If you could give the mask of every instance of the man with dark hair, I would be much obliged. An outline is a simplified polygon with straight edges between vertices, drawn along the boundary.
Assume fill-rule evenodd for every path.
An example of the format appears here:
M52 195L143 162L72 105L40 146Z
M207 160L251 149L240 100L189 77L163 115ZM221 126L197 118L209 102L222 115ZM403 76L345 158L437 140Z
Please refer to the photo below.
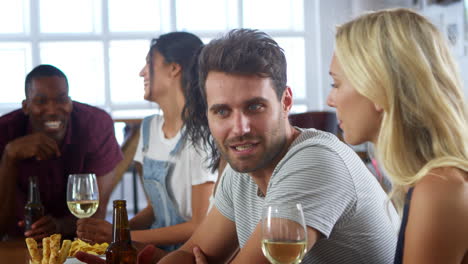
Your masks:
M0 152L1 156L0 169L0 218L0 236L16 237L22 235L39 239L57 232L69 237L74 235L76 218L69 212L66 202L66 191L68 175L78 173L96 173L100 194L99 209L93 217L104 218L115 167L123 157L114 135L113 120L106 112L97 108L71 100L68 94L68 82L64 73L56 67L49 65L39 65L28 74L25 81L25 99L22 103L22 108L0 117ZM33 224L31 230L24 232L24 206L27 201L29 176L37 176L41 200L45 209L45 215Z
M190 98L195 98L187 106L192 121L187 128L190 135L203 138L211 148L212 157L221 157L229 163L215 193L215 206L190 239L181 248L162 259L160 263L189 263L194 262L223 263L240 247L238 254L232 259L232 263L268 263L261 250L262 239L261 220L263 207L271 203L302 204L307 228L307 253L301 263L392 263L396 240L396 232L399 220L395 210L378 183L353 150L331 134L313 129L304 130L290 125L288 115L293 103L291 88L286 85L286 61L282 49L267 34L253 30L241 29L231 31L225 37L211 41L201 52L199 62L200 90Z
M355 152L331 134L313 129L305 130L290 125L288 115L293 103L291 88L286 85L286 60L282 50L267 34L253 30L241 29L232 31L224 37L212 41L201 51L199 62L200 89L193 89L186 106L187 132L195 143L199 137L210 145L213 161L221 157L229 163L216 189L214 207L189 240L179 249L162 258L159 263L224 263L229 260L233 263L269 263L262 251L262 232L261 227L262 209L270 203L302 204L307 232L307 253L301 263L392 263L397 238L396 232L399 219L391 203L387 203L386 194ZM152 249L147 247L140 255L140 264L152 263L148 256ZM102 261L81 252L78 257L88 263L101 263Z

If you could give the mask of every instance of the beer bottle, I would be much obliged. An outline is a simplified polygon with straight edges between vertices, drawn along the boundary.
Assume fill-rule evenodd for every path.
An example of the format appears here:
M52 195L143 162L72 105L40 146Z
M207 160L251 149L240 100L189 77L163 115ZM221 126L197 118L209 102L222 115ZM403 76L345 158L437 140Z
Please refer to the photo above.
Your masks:
M33 176L29 176L29 186L28 201L25 207L25 229L26 231L31 229L32 224L44 216L44 208L41 202L37 180L37 177Z
M129 226L125 200L113 200L113 241L109 246L106 251L106 264L135 264L137 261L137 250L133 246L131 240L130 230Z

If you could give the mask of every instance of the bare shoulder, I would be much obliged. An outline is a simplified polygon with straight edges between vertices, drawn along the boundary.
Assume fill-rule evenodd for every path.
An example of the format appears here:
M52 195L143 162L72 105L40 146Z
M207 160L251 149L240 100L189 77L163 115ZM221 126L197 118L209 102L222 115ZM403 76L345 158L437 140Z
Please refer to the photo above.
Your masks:
M466 225L468 217L468 172L452 167L445 167L431 170L423 179L416 184L412 196L405 241L405 263L461 263L468 251L468 225Z
M468 195L468 172L454 167L442 167L433 169L416 184L415 195L417 194L427 196L435 196L436 199L439 196L446 197L462 195Z
M455 224L461 224L465 225L468 218L468 172L452 167L444 167L431 170L421 181L416 184L411 202L413 209L433 218L434 220L438 219Z

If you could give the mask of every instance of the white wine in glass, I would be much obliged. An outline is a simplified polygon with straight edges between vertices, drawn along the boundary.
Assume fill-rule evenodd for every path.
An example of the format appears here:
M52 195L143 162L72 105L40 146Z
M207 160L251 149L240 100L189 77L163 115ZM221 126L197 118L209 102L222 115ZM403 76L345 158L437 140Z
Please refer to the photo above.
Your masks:
M67 189L67 204L69 209L72 214L79 218L84 218L92 216L97 210L99 205L99 193L95 174L88 173L90 174L73 174L69 175Z
M301 262L307 251L307 233L301 204L279 204L270 204L266 206L263 211L262 222L262 251L266 258L273 264L296 264Z

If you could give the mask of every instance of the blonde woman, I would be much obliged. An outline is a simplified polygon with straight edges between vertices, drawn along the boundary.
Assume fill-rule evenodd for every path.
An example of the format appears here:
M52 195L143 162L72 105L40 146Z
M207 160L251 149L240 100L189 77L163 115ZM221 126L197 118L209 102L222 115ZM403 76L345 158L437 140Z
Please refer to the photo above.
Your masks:
M441 34L425 17L406 9L392 9L366 14L338 27L336 37L336 49L331 63L330 72L333 82L327 103L335 108L345 141L351 144L359 144L371 140L376 146L377 156L391 177L393 184L392 198L403 211L403 219L394 263L468 263L468 132L467 107L462 91L457 67Z

